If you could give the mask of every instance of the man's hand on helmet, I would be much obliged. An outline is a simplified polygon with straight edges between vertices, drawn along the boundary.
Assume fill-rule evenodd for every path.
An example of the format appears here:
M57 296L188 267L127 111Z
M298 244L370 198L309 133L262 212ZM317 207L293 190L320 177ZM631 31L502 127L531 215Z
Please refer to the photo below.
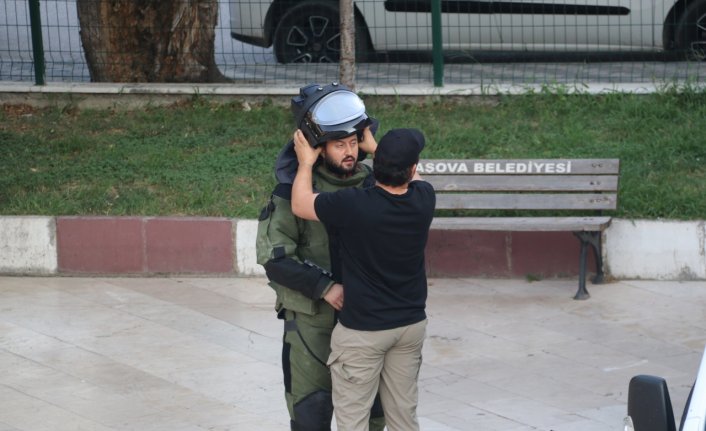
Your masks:
M308 166L310 169L315 164L322 150L321 146L314 148L310 145L303 133L299 128L294 133L293 137L294 145L294 149L296 153L299 164L303 166Z
M371 126L367 126L363 132L362 139L359 144L359 149L363 151L368 154L374 154L377 148L377 143L372 133Z

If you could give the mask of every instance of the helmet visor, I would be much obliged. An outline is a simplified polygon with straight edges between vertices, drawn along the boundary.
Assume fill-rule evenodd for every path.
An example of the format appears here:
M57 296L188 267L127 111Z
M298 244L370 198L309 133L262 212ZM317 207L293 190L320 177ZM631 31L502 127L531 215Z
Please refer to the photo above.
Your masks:
M328 140L341 138L363 130L368 125L368 117L365 111L365 106L360 98L354 93L347 91L336 91L324 97L311 109L310 114L311 123L316 126L312 130L316 136L318 143Z

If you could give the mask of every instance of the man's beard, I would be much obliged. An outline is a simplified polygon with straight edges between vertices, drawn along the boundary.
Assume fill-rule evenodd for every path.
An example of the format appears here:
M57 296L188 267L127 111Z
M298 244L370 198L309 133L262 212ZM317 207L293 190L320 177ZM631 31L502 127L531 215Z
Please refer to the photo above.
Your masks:
M351 175L355 172L356 166L354 162L350 168L345 168L342 161L341 164L337 164L327 156L325 154L324 159L324 164L328 170L337 176L342 177L346 177Z

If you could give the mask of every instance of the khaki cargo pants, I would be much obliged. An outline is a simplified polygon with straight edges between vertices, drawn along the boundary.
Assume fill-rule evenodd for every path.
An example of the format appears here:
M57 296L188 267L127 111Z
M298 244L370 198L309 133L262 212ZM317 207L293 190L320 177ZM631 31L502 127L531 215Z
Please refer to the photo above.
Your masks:
M285 310L282 314L285 329L283 342L282 365L284 374L285 396L291 420L291 429L297 431L330 431L333 412L331 397L331 375L325 362L330 353L331 332L335 321L334 311L329 307L322 307L322 311L314 316ZM382 431L386 425L378 398L370 419L370 431ZM369 407L368 414L372 413Z
M339 323L333 330L331 341L331 353L327 362L330 367L333 387L333 401L334 411L339 431L367 431L370 408L377 392L379 391L388 431L408 431L419 430L416 412L418 397L417 381L422 359L421 353L426 330L427 319L417 323L389 330L373 331L360 331L347 328Z

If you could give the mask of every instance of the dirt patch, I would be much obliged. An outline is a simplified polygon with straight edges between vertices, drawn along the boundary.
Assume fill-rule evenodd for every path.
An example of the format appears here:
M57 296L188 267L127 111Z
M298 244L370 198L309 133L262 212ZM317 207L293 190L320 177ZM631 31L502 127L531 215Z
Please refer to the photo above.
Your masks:
M10 104L8 105L2 105L2 107L4 114L10 117L18 117L23 116L32 115L40 109L27 104Z

